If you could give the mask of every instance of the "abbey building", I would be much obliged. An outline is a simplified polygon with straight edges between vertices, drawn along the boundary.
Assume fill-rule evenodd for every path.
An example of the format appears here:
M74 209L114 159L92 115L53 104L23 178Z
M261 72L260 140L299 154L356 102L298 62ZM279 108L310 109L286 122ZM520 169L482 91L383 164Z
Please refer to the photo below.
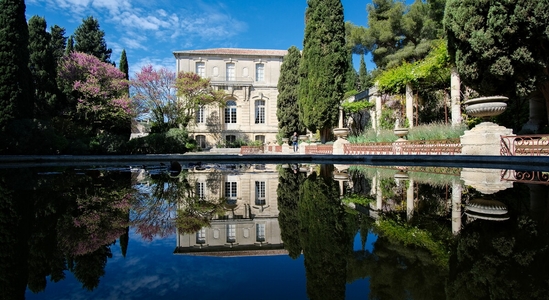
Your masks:
M222 89L229 95L223 108L212 106L201 107L196 113L194 121L188 127L189 132L197 142L199 147L203 149L209 149L215 146L220 147L225 147L240 141L260 141L264 143L275 141L278 130L278 120L276 115L278 91L277 87L281 65L287 50L271 50L224 48L181 51L175 51L174 55L176 59L176 72L194 72L204 78L209 78L214 89Z

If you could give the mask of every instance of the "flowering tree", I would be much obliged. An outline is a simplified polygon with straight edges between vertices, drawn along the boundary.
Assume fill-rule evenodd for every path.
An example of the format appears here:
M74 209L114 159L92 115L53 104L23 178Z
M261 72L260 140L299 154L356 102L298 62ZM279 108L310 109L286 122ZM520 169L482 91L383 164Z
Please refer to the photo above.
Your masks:
M130 81L132 97L132 101L136 110L138 117L143 117L148 116L152 121L154 125L162 131L167 131L168 129L177 127L177 112L175 108L177 105L177 98L175 85L176 77L176 73L164 68L156 70L150 65L146 65L136 74L134 79Z
M69 97L69 102L68 113L77 121L85 122L89 124L91 119L94 128L111 132L118 133L127 132L129 136L130 124L133 113L131 106L130 100L125 92L128 86L128 82L125 78L125 74L112 65L101 61L94 56L83 53L76 52L72 52L61 60L58 70L58 74L61 87Z
M153 123L162 131L166 131L172 128L176 128L180 126L186 127L189 123L200 105L206 105L223 100L225 94L221 91L214 91L210 86L210 80L202 78L197 74L190 72L184 72L177 74L165 68L155 70L150 64L143 67L131 82L134 106L136 107L140 115L149 115L152 119Z
M180 123L186 126L192 119L196 111L200 107L215 104L222 105L225 98L225 94L223 90L214 91L210 85L210 79L202 78L197 74L192 72L186 72L182 73L179 73L176 81L177 95L179 97L178 106L178 110L180 113Z

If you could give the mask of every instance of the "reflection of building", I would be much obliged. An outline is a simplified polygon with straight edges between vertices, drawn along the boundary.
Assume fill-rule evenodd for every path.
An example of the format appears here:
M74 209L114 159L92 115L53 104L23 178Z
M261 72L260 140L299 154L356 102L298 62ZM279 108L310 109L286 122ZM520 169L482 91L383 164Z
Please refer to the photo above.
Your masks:
M286 50L228 49L209 49L205 50L175 51L176 65L176 72L194 72L203 77L211 79L211 84L214 88L225 90L229 97L224 108L212 107L202 107L196 113L195 123L189 126L189 130L194 136L201 148L209 148L220 142L229 143L239 140L258 140L263 142L275 140L278 129L278 120L276 116L278 91L277 86L280 73L280 69Z
M275 165L261 165L245 166L238 165L226 169L202 168L190 170L188 179L195 187L197 196L207 199L225 199L225 214L214 217L209 228L203 228L195 234L178 234L175 253L223 256L288 254L283 248L278 220L277 190L278 182L278 173Z

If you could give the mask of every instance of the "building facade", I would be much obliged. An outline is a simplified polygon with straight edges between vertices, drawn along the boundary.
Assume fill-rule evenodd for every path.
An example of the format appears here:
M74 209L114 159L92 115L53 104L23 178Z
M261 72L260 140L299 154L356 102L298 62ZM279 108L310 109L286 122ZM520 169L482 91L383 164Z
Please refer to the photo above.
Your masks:
M190 124L188 129L200 148L205 149L216 147L224 147L238 142L259 141L266 143L275 141L278 130L278 120L276 115L278 91L277 87L281 65L287 50L271 50L220 48L215 49L180 51L175 51L174 55L176 59L176 72L194 72L204 78L210 78L213 89L224 90L228 95L225 107L211 106L200 107L196 113L195 121Z
M278 217L277 187L279 182L279 176L276 165L236 165L231 168L222 169L201 166L189 169L188 180L191 185L195 187L195 195L205 201L220 199L224 199L225 213L220 215L214 216L209 227L204 227L197 232L192 234L178 232L175 253L184 254L229 256L287 254L283 247Z

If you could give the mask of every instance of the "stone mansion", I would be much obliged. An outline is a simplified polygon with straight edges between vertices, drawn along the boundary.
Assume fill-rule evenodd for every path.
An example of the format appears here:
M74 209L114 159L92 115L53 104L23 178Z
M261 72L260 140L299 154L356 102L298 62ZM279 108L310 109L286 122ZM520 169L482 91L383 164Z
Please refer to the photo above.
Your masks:
M212 106L201 107L196 113L195 121L188 126L189 133L197 141L199 148L208 149L215 146L233 143L238 140L247 141L260 141L264 143L275 141L278 131L278 120L276 115L278 92L277 88L283 57L287 54L287 50L273 50L222 48L214 49L179 51L173 51L176 61L176 72L194 72L204 78L209 78L214 89L223 90L229 95L223 108Z

